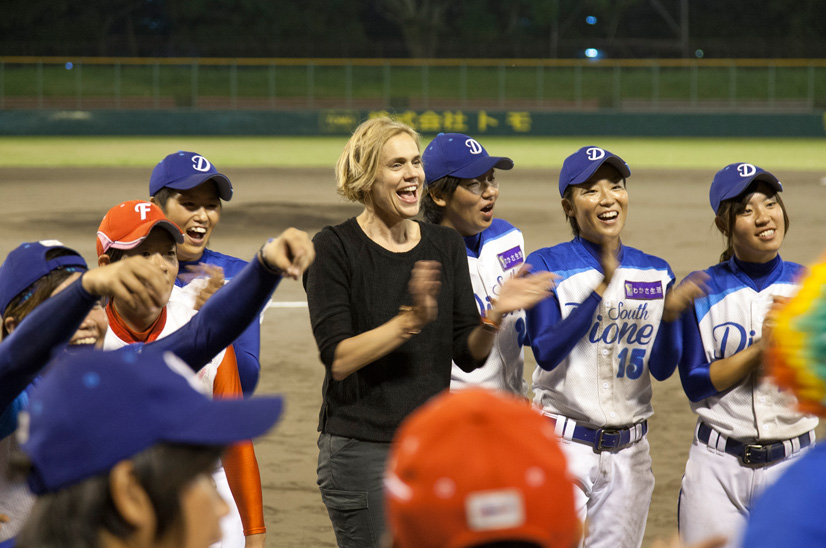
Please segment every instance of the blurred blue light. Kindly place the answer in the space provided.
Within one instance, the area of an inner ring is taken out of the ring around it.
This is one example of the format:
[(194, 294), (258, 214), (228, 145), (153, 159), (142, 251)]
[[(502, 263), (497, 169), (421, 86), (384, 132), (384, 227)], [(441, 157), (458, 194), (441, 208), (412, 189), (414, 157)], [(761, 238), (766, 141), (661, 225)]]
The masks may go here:
[(586, 23), (589, 25), (595, 25), (597, 22), (597, 18), (594, 16), (587, 16), (586, 19)]
[(702, 49), (697, 49), (695, 52), (695, 56), (698, 58), (702, 58), (704, 57), (704, 53)]
[(66, 70), (72, 70), (73, 68), (73, 63), (71, 62), (67, 62), (65, 65)]
[(589, 58), (595, 58), (599, 56), (599, 51), (595, 48), (589, 48), (585, 50), (585, 56)]

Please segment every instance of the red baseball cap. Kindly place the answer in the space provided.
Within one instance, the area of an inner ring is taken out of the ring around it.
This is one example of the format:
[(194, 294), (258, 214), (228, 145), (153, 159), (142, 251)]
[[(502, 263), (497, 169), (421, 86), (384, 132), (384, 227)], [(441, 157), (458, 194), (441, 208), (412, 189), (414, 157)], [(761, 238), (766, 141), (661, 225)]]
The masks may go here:
[(581, 528), (574, 505), (574, 486), (551, 424), (525, 401), (507, 394), (472, 388), (439, 395), (410, 415), (402, 424), (396, 434), (385, 477), (385, 495), (388, 520), (395, 548), (462, 548), (499, 541), (518, 541), (534, 543), (542, 547), (567, 548), (579, 543)]
[(98, 257), (111, 249), (131, 249), (139, 245), (149, 234), (154, 227), (160, 227), (168, 231), (178, 245), (183, 243), (184, 239), (181, 231), (177, 225), (167, 219), (161, 209), (150, 202), (142, 200), (131, 200), (120, 204), (110, 209), (102, 220), (97, 233), (97, 242), (96, 246)]

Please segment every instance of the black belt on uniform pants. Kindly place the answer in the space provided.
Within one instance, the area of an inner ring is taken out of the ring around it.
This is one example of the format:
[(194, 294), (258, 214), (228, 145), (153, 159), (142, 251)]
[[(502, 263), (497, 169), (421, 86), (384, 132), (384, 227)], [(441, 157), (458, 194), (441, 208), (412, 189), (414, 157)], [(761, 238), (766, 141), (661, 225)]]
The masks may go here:
[[(643, 421), (633, 426), (622, 428), (606, 428), (594, 429), (579, 425), (575, 426), (572, 436), (572, 440), (592, 446), (595, 453), (599, 453), (604, 451), (611, 452), (617, 452), (635, 443), (643, 438), (647, 433), (648, 428), (647, 421)], [(570, 419), (563, 417), (557, 417), (546, 415), (555, 425), (558, 420), (566, 421)]]
[[(792, 453), (787, 454), (785, 445), (782, 441), (769, 444), (750, 444), (742, 442), (732, 438), (726, 438), (725, 453), (738, 457), (743, 464), (752, 465), (766, 465), (784, 458)], [(698, 440), (708, 445), (712, 428), (700, 421), (698, 429)], [(811, 439), (810, 432), (806, 432), (797, 438), (801, 450), (811, 444)]]

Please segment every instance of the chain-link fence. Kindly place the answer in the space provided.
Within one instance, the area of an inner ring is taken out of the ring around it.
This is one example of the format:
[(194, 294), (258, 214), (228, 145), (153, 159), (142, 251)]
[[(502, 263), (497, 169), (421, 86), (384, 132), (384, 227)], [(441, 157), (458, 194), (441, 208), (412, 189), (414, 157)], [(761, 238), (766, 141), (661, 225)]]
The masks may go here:
[(62, 58), (0, 57), (0, 109), (244, 109), (249, 110), (341, 108), (397, 110), (401, 109), (484, 108), (537, 110), (704, 111), (731, 111), (758, 110), (788, 112), (809, 112), (826, 108), (826, 60), (765, 60), (743, 59), (715, 60), (544, 60), (522, 59), (464, 60), (456, 59), (285, 59), (151, 58)]

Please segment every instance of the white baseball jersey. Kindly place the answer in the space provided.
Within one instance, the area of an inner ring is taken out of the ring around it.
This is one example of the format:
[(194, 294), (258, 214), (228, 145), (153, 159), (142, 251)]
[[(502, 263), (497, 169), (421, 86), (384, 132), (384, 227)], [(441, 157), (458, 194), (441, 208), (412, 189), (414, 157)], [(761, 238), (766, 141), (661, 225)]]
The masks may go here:
[[(817, 418), (803, 415), (795, 410), (796, 400), (790, 392), (781, 391), (769, 378), (753, 373), (734, 386), (722, 392), (714, 390), (707, 370), (711, 362), (729, 357), (745, 349), (761, 336), (764, 318), (771, 306), (773, 296), (793, 296), (798, 290), (797, 280), (804, 270), (800, 265), (783, 261), (778, 258), (761, 291), (733, 259), (707, 269), (709, 294), (695, 301), (692, 312), (684, 317), (684, 347), (680, 370), (684, 388), (692, 401), (691, 408), (707, 426), (712, 428), (707, 444), (698, 439), (697, 430), (681, 484), (679, 511), (680, 532), (684, 543), (696, 543), (716, 535), (729, 537), (728, 547), (738, 546), (754, 501), (792, 465), (801, 451), (799, 436), (808, 434), (818, 423)], [(743, 466), (737, 456), (724, 453), (729, 438), (742, 442), (765, 442), (783, 440), (787, 457), (764, 466)]]
[[(771, 306), (773, 296), (793, 296), (798, 290), (797, 280), (804, 268), (796, 263), (781, 262), (766, 287), (759, 292), (749, 278), (732, 259), (705, 270), (709, 277), (709, 294), (694, 301), (693, 318), (698, 326), (706, 362), (727, 358), (751, 345), (761, 335), (764, 318)], [(761, 440), (784, 440), (798, 436), (814, 428), (818, 422), (817, 418), (803, 415), (795, 410), (796, 400), (790, 392), (781, 390), (766, 376), (752, 375), (734, 387), (691, 404), (692, 409), (708, 425), (724, 436), (746, 441)], [(686, 337), (685, 345), (694, 343)]]
[[(175, 286), (166, 307), (167, 317), (164, 326), (157, 339), (166, 337), (186, 324), (196, 313), (191, 304), (194, 300), (193, 294), (200, 288), (199, 283), (194, 282), (184, 289)], [(197, 372), (198, 378), (202, 381), (204, 389), (203, 393), (211, 398), (213, 394), (213, 384), (219, 367), (227, 350), (221, 350), (212, 360)], [(120, 338), (111, 325), (106, 333), (103, 350), (115, 350), (131, 343)]]
[[(649, 364), (653, 343), (660, 328), (665, 294), (674, 277), (668, 264), (663, 260), (623, 245), (618, 258), (620, 264), (595, 311), (585, 333), (564, 333), (577, 341), (568, 355), (550, 371), (537, 367), (533, 375), (534, 403), (548, 413), (568, 417), (591, 427), (628, 426), (652, 416)], [(526, 261), (537, 270), (548, 270), (562, 277), (556, 284), (555, 299), (547, 299), (528, 313), (528, 332), (536, 355), (537, 337), (550, 323), (568, 317), (574, 309), (584, 302), (604, 278), (599, 263), (578, 238), (572, 241), (533, 252)]]
[[(480, 314), (484, 316), (491, 307), (491, 300), (496, 298), (504, 281), (515, 276), (525, 262), (523, 234), (505, 220), (494, 219), (490, 227), (475, 236), (465, 238), (469, 270), (475, 298)], [(504, 317), (487, 360), (483, 366), (471, 372), (466, 372), (454, 363), (451, 374), (451, 390), (480, 385), (489, 388), (509, 391), (518, 394), (527, 395), (527, 385), (523, 377), (524, 356), (523, 349), (526, 331), (524, 310), (519, 310)]]
[[(222, 539), (210, 548), (243, 548), (245, 544), (244, 529), (240, 514), (230, 489), (224, 468), (219, 465), (213, 473), (213, 477), (222, 497), (229, 507), (229, 513), (221, 519), (220, 524), (222, 532)], [(167, 313), (166, 322), (157, 338), (161, 339), (176, 331), (188, 322), (196, 312), (189, 303), (191, 295), (184, 290), (176, 286), (166, 307)], [(213, 385), (219, 368), (226, 352), (224, 348), (211, 361), (197, 372), (197, 376), (202, 383), (202, 392), (209, 397), (213, 398)], [(115, 350), (131, 344), (120, 338), (111, 327), (105, 335), (104, 344), (104, 350)], [(197, 290), (198, 283), (188, 291), (192, 292)]]

